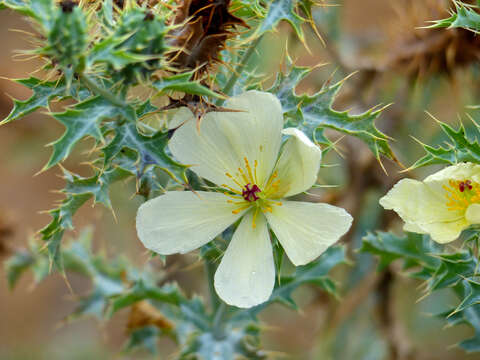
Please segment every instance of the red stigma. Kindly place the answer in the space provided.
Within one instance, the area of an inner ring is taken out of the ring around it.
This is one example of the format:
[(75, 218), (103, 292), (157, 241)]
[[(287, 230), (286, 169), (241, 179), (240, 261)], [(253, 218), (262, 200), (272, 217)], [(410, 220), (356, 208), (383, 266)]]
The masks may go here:
[(466, 180), (459, 183), (458, 187), (460, 192), (464, 192), (466, 189), (471, 190), (473, 189), (472, 182), (470, 180)]
[(251, 202), (258, 200), (260, 198), (255, 194), (262, 191), (260, 189), (255, 183), (250, 189), (250, 183), (246, 185), (244, 190), (242, 191), (242, 195), (245, 200)]

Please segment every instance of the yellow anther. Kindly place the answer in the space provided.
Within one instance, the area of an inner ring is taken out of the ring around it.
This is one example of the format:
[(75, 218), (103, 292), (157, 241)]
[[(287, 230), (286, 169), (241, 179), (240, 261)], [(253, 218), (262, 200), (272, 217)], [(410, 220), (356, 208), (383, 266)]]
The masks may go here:
[(245, 163), (249, 178), (251, 183), (256, 183), (254, 179), (250, 165), (248, 160), (247, 157), (244, 157), (244, 159)]
[(256, 218), (259, 210), (258, 206), (255, 210), (252, 220), (252, 227), (255, 228), (256, 228), (256, 222), (255, 224)]
[(228, 172), (224, 174), (231, 179), (232, 179), (233, 182), (241, 188), (243, 188), (243, 185), (229, 173)]
[(245, 182), (245, 184), (249, 183), (248, 179), (245, 174), (243, 170), (239, 167), (238, 170), (240, 175)]
[(258, 183), (257, 174), (258, 161), (256, 159), (254, 162), (254, 179), (256, 184)]
[(480, 185), (469, 180), (460, 181), (448, 180), (448, 186), (441, 186), (446, 191), (445, 196), (447, 201), (446, 205), (449, 211), (464, 211), (471, 204), (480, 202)]

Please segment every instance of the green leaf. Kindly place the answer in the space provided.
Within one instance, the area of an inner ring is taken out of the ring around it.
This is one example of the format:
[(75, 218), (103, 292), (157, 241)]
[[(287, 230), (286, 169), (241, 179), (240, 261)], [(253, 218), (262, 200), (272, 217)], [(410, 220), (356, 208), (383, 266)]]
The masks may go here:
[(123, 42), (131, 36), (130, 34), (119, 37), (112, 37), (104, 39), (94, 45), (90, 51), (88, 59), (89, 67), (99, 63), (108, 63), (116, 70), (120, 70), (130, 64), (141, 62), (145, 62), (153, 58), (152, 56), (132, 53), (120, 48), (119, 48)]
[(165, 151), (169, 138), (168, 132), (158, 132), (152, 136), (145, 136), (139, 133), (135, 123), (127, 122), (122, 124), (113, 123), (109, 125), (115, 132), (115, 136), (102, 150), (104, 154), (104, 165), (109, 164), (114, 157), (117, 156), (122, 149), (128, 148), (137, 152), (138, 156), (138, 162), (142, 168), (149, 165), (157, 166), (171, 175), (174, 179), (186, 181), (185, 171), (188, 167), (173, 160)]
[(54, 113), (53, 116), (65, 126), (66, 130), (62, 137), (51, 144), (53, 147), (53, 153), (50, 159), (43, 169), (48, 169), (67, 158), (71, 152), (75, 144), (83, 138), (87, 136), (91, 136), (98, 141), (103, 141), (103, 136), (100, 128), (100, 124), (103, 120), (124, 119), (134, 122), (136, 121), (136, 117), (134, 109), (127, 105), (120, 107), (113, 104), (99, 95), (76, 104), (71, 108), (62, 113)]
[(129, 339), (124, 350), (131, 351), (138, 348), (144, 348), (148, 350), (152, 354), (157, 354), (157, 340), (160, 335), (158, 328), (152, 326), (148, 326), (132, 331), (130, 334)]
[(467, 324), (473, 327), (475, 331), (475, 337), (461, 342), (459, 346), (469, 352), (480, 352), (480, 291), (479, 276), (480, 262), (471, 249), (448, 253), (426, 235), (409, 233), (401, 237), (388, 233), (378, 232), (374, 234), (369, 234), (363, 238), (363, 243), (360, 251), (370, 253), (380, 257), (380, 269), (397, 259), (403, 259), (405, 268), (417, 267), (418, 271), (413, 273), (409, 273), (410, 276), (426, 280), (425, 294), (428, 295), (436, 290), (450, 288), (458, 295), (460, 302), (456, 308), (439, 315), (447, 321), (450, 325)]
[(414, 233), (409, 233), (400, 237), (391, 233), (383, 232), (376, 232), (375, 234), (371, 233), (367, 234), (362, 240), (362, 245), (359, 251), (376, 255), (379, 257), (378, 271), (385, 269), (389, 264), (398, 259), (403, 259), (405, 263), (405, 268), (409, 268), (415, 266), (420, 266), (428, 269), (432, 274), (440, 264), (440, 260), (432, 255), (441, 251), (441, 248), (427, 236)]
[(113, 298), (110, 305), (109, 312), (109, 316), (111, 316), (118, 311), (139, 301), (147, 299), (171, 304), (178, 305), (185, 299), (183, 295), (176, 284), (167, 284), (161, 287), (156, 286), (155, 284), (150, 284), (140, 280), (135, 283), (133, 287), (120, 295)]
[(25, 86), (33, 91), (33, 95), (28, 99), (24, 101), (14, 99), (14, 107), (10, 113), (4, 120), (0, 122), (0, 125), (16, 120), (27, 115), (40, 108), (48, 108), (49, 102), (55, 98), (64, 99), (69, 97), (64, 81), (56, 81), (48, 82), (32, 77), (25, 79), (18, 79), (14, 81)]
[(28, 252), (24, 251), (20, 251), (8, 259), (4, 264), (5, 270), (7, 277), (8, 284), (10, 289), (13, 289), (16, 283), (23, 273), (30, 268), (34, 261), (34, 257)]
[(474, 140), (470, 140), (462, 123), (457, 130), (453, 129), (452, 127), (445, 123), (438, 121), (439, 124), (442, 130), (448, 137), (448, 139), (445, 146), (434, 147), (421, 143), (427, 154), (413, 164), (410, 169), (413, 169), (429, 165), (440, 164), (445, 164), (452, 165), (461, 162), (469, 162), (480, 163), (480, 145), (477, 140), (477, 138), (480, 134), (479, 126), (475, 123)]
[(295, 271), (291, 276), (282, 276), (273, 291), (269, 301), (246, 311), (254, 316), (270, 303), (275, 302), (279, 302), (296, 309), (296, 305), (292, 297), (293, 292), (300, 286), (304, 284), (313, 284), (332, 294), (336, 295), (336, 288), (335, 283), (327, 276), (331, 269), (340, 264), (346, 264), (345, 251), (345, 247), (341, 246), (332, 246), (326, 251), (316, 260), (304, 266), (298, 266)]
[(432, 21), (433, 25), (426, 27), (429, 28), (461, 28), (469, 30), (476, 33), (480, 32), (480, 14), (476, 12), (474, 7), (459, 1), (454, 1), (455, 9), (450, 17), (444, 19)]
[(152, 86), (159, 92), (174, 91), (179, 91), (191, 94), (204, 96), (208, 96), (216, 98), (224, 99), (225, 97), (204, 86), (198, 81), (194, 81), (190, 80), (195, 71), (191, 71), (185, 73), (169, 76), (171, 77), (164, 77), (157, 81), (153, 82)]
[(52, 217), (52, 221), (40, 231), (42, 240), (46, 242), (52, 265), (56, 267), (59, 271), (63, 271), (63, 265), (61, 255), (61, 242), (65, 230), (73, 229), (73, 217), (77, 210), (86, 203), (89, 199), (94, 198), (95, 203), (101, 203), (111, 210), (111, 203), (108, 192), (109, 186), (113, 183), (126, 178), (133, 174), (120, 167), (112, 167), (96, 174), (89, 178), (83, 178), (64, 170), (64, 177), (68, 183), (63, 191), (67, 196), (61, 203), (59, 207), (49, 212)]
[(305, 20), (298, 15), (297, 6), (298, 8), (298, 0), (273, 0), (268, 7), (268, 11), (259, 28), (256, 32), (257, 36), (258, 36), (268, 31), (274, 30), (280, 21), (284, 20), (290, 23), (299, 38), (303, 43), (304, 39), (304, 35), (303, 31), (301, 27)]
[[(287, 74), (278, 73), (275, 84), (268, 91), (276, 95), (282, 104), (283, 111), (288, 121), (288, 125), (297, 127), (308, 135), (315, 142), (317, 129), (330, 128), (360, 139), (367, 144), (378, 160), (381, 154), (391, 159), (396, 159), (388, 142), (389, 138), (375, 127), (375, 121), (379, 116), (383, 109), (371, 109), (359, 115), (351, 115), (346, 111), (337, 111), (332, 108), (333, 103), (345, 79), (332, 85), (326, 85), (318, 92), (311, 96), (306, 94), (296, 95), (295, 86), (313, 70), (308, 67), (291, 66)], [(321, 141), (325, 142), (324, 137), (320, 136)]]

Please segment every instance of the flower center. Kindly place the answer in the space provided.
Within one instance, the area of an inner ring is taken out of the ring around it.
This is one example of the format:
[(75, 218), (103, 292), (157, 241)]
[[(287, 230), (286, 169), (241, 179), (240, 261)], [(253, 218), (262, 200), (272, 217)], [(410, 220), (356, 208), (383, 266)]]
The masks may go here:
[(458, 210), (462, 211), (467, 209), (467, 207), (473, 203), (480, 203), (480, 185), (470, 180), (466, 179), (466, 180), (459, 181), (449, 180), (448, 186), (444, 184), (443, 188), (446, 192), (447, 206), (448, 210), (452, 211), (456, 211)]
[(244, 161), (244, 167), (239, 167), (237, 172), (233, 174), (228, 173), (224, 174), (233, 181), (237, 188), (224, 184), (220, 185), (229, 191), (223, 193), (230, 198), (226, 201), (237, 206), (231, 213), (237, 214), (252, 207), (255, 207), (252, 226), (255, 227), (255, 220), (259, 211), (266, 212), (272, 212), (272, 205), (282, 206), (281, 202), (269, 199), (271, 195), (277, 192), (280, 182), (277, 178), (277, 172), (273, 173), (265, 184), (260, 184), (263, 188), (263, 190), (258, 186), (259, 182), (257, 175), (258, 160), (254, 161), (253, 170), (249, 161), (245, 156)]
[(253, 202), (259, 199), (259, 196), (255, 195), (260, 192), (261, 192), (260, 188), (255, 184), (252, 184), (254, 185), (250, 187), (250, 183), (246, 184), (242, 192), (242, 196), (245, 200), (249, 202)]

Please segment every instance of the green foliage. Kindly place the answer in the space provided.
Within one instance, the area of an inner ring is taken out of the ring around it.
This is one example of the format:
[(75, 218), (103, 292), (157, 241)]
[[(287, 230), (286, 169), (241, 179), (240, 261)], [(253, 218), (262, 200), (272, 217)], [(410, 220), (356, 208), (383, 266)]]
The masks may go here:
[(330, 294), (337, 296), (337, 291), (335, 283), (328, 275), (331, 270), (338, 265), (347, 263), (345, 251), (345, 247), (341, 246), (333, 246), (328, 249), (316, 260), (306, 265), (297, 267), (293, 274), (286, 276), (280, 276), (268, 302), (257, 306), (247, 311), (248, 314), (255, 315), (271, 303), (278, 302), (288, 306), (294, 309), (299, 309), (292, 297), (293, 292), (300, 286), (304, 284), (313, 284), (323, 290)]
[[(250, 359), (264, 359), (266, 354), (258, 350), (259, 342), (259, 329), (251, 320), (237, 319), (230, 321), (225, 329), (218, 329), (215, 324), (213, 314), (208, 313), (201, 298), (195, 297), (188, 299), (175, 284), (160, 284), (164, 275), (161, 271), (153, 271), (148, 267), (139, 269), (130, 264), (127, 259), (120, 257), (110, 259), (101, 254), (93, 254), (91, 249), (92, 231), (87, 229), (81, 233), (80, 237), (61, 250), (61, 254), (66, 270), (86, 277), (91, 280), (91, 288), (88, 294), (77, 299), (77, 307), (67, 319), (72, 320), (87, 316), (93, 316), (99, 319), (108, 319), (120, 309), (130, 308), (134, 311), (132, 306), (146, 300), (156, 309), (154, 315), (164, 319), (165, 324), (174, 323), (175, 327), (171, 328), (149, 325), (131, 329), (130, 338), (124, 348), (129, 352), (141, 347), (155, 353), (157, 337), (167, 334), (172, 335), (180, 345), (180, 359), (212, 359), (233, 360), (241, 356)], [(7, 275), (13, 287), (23, 273), (30, 269), (35, 273), (37, 282), (41, 281), (48, 273), (48, 258), (46, 252), (41, 250), (38, 243), (32, 242), (29, 249), (18, 252), (6, 264)]]
[(87, 46), (87, 30), (86, 17), (82, 9), (69, 3), (61, 3), (60, 8), (56, 8), (52, 15), (52, 26), (47, 35), (47, 46), (41, 50), (42, 53), (52, 58), (63, 72), (68, 86), (70, 86), (74, 75), (83, 72), (85, 65), (85, 53)]
[(463, 323), (470, 325), (475, 331), (475, 337), (459, 343), (460, 347), (469, 352), (476, 352), (480, 351), (479, 321), (480, 317), (480, 286), (478, 282), (480, 274), (480, 262), (473, 249), (469, 247), (463, 250), (452, 252), (447, 252), (439, 245), (435, 243), (426, 235), (408, 233), (400, 237), (390, 233), (379, 232), (375, 234), (371, 233), (364, 237), (360, 251), (378, 256), (380, 270), (395, 260), (402, 259), (404, 268), (410, 270), (409, 274), (413, 277), (425, 280), (425, 296), (441, 289), (449, 288), (457, 294), (460, 300), (458, 306), (440, 315), (451, 325)]
[(458, 1), (454, 0), (455, 9), (451, 12), (451, 16), (449, 18), (433, 21), (433, 25), (429, 26), (431, 28), (463, 28), (471, 31), (475, 33), (480, 32), (480, 14), (476, 10), (476, 8), (468, 4)]
[(304, 42), (304, 34), (301, 27), (304, 20), (303, 18), (299, 16), (297, 8), (300, 1), (296, 0), (273, 0), (269, 5), (266, 15), (261, 24), (258, 30), (259, 34), (275, 29), (279, 22), (282, 20), (288, 21), (295, 31), (298, 37)]
[(424, 166), (438, 164), (443, 164), (452, 165), (461, 162), (471, 162), (476, 163), (480, 162), (480, 145), (477, 140), (477, 138), (480, 133), (479, 127), (475, 122), (474, 135), (473, 140), (470, 139), (462, 123), (457, 130), (445, 123), (438, 121), (441, 128), (448, 138), (445, 145), (436, 147), (431, 146), (421, 143), (427, 154), (413, 164), (411, 167), (413, 169)]
[(325, 128), (330, 128), (349, 135), (357, 137), (367, 144), (378, 160), (381, 154), (391, 159), (396, 159), (388, 143), (389, 138), (375, 127), (374, 121), (378, 118), (383, 109), (371, 109), (359, 115), (351, 115), (346, 111), (337, 111), (332, 108), (335, 98), (343, 84), (344, 80), (331, 85), (327, 84), (318, 92), (312, 95), (304, 94), (298, 95), (295, 90), (297, 84), (313, 70), (309, 67), (301, 67), (290, 65), (287, 73), (279, 73), (273, 86), (268, 91), (274, 94), (280, 99), (288, 125), (296, 127), (305, 132), (313, 141), (327, 143), (329, 142), (320, 131)]
[(14, 106), (9, 115), (4, 120), (0, 122), (0, 125), (19, 119), (27, 115), (40, 108), (48, 108), (50, 101), (56, 99), (62, 100), (71, 96), (75, 97), (84, 96), (85, 90), (82, 91), (82, 94), (78, 94), (77, 87), (70, 87), (68, 90), (64, 81), (43, 81), (35, 77), (31, 77), (27, 79), (19, 79), (14, 81), (32, 90), (33, 94), (31, 97), (24, 101), (16, 100), (14, 98)]
[[(162, 68), (161, 59), (163, 54), (166, 49), (164, 42), (164, 38), (166, 31), (164, 21), (151, 11), (146, 9), (132, 8), (123, 12), (115, 26), (115, 30), (111, 36), (98, 43), (93, 50), (93, 62), (105, 62), (113, 68), (109, 71), (113, 76), (114, 81), (122, 81), (128, 83), (135, 83), (147, 79), (147, 75), (156, 70)], [(114, 70), (120, 70), (118, 73)]]

